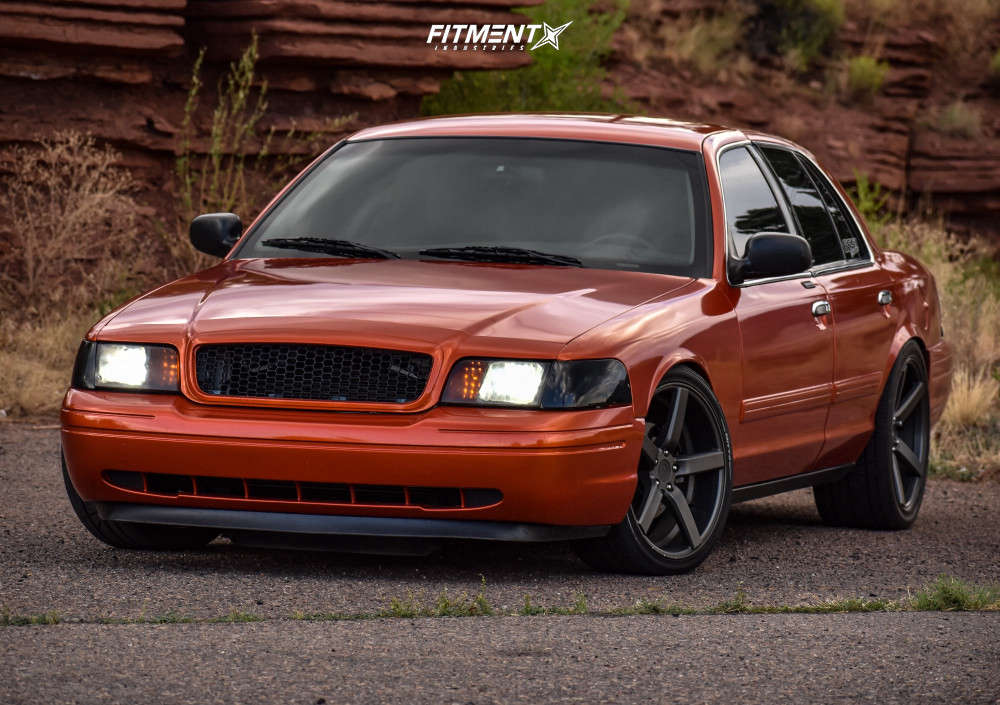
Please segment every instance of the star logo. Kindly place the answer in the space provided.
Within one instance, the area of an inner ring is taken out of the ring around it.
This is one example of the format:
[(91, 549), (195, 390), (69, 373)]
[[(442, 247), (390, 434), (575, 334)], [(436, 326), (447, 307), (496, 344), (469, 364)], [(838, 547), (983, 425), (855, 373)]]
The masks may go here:
[(559, 49), (558, 36), (572, 24), (572, 21), (558, 27), (554, 28), (543, 22), (543, 30), (544, 34), (543, 38), (530, 48), (532, 51), (546, 44), (550, 45), (557, 50)]

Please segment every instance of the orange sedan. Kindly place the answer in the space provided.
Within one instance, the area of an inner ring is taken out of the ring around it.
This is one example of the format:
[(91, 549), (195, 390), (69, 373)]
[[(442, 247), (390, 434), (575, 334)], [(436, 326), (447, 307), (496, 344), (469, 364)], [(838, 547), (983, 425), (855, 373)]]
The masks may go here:
[(599, 569), (659, 574), (687, 571), (704, 560), (721, 534), (731, 503), (812, 485), (820, 514), (828, 523), (878, 529), (906, 529), (917, 517), (926, 481), (930, 430), (946, 403), (952, 369), (934, 279), (913, 257), (878, 249), (846, 195), (805, 150), (779, 137), (639, 116), (500, 115), (423, 120), (363, 130), (328, 150), (285, 188), (246, 231), (235, 214), (203, 214), (190, 225), (193, 245), (223, 259), (219, 264), (146, 293), (100, 320), (82, 343), (61, 416), (66, 488), (78, 517), (97, 538), (124, 549), (203, 546), (221, 533), (237, 541), (383, 550), (403, 539), (573, 540), (584, 560)]

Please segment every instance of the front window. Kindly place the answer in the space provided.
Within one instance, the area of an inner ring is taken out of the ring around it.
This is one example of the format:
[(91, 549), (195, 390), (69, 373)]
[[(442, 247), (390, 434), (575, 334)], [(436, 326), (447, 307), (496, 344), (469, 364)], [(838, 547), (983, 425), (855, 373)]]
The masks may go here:
[[(349, 256), (326, 248), (316, 239), (345, 241), (374, 248), (405, 258), (435, 259), (442, 250), (473, 247), (540, 252), (585, 267), (646, 271), (691, 276), (709, 276), (711, 269), (711, 240), (704, 168), (700, 153), (652, 147), (556, 139), (439, 137), (376, 140), (347, 143), (318, 165), (269, 213), (236, 253), (241, 258)], [(477, 259), (474, 251), (448, 258)], [(309, 238), (303, 249), (297, 249), (296, 238)]]

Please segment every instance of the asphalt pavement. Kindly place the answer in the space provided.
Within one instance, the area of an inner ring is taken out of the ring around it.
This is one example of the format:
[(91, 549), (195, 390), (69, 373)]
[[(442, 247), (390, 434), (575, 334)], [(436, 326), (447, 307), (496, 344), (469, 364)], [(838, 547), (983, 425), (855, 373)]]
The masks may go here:
[[(308, 622), (293, 620), (295, 614), (378, 612), (397, 599), (431, 606), (438, 597), (482, 594), (496, 610), (518, 610), (528, 595), (535, 606), (571, 606), (582, 596), (590, 610), (606, 612), (649, 600), (704, 608), (743, 594), (751, 604), (790, 605), (858, 597), (904, 599), (944, 573), (979, 584), (1000, 583), (1000, 484), (931, 481), (919, 521), (909, 532), (874, 532), (823, 527), (808, 489), (736, 506), (721, 544), (701, 568), (688, 575), (664, 578), (599, 574), (588, 569), (563, 545), (450, 544), (431, 556), (419, 558), (250, 549), (218, 541), (200, 553), (121, 552), (98, 543), (78, 524), (63, 493), (58, 463), (58, 431), (0, 424), (0, 479), (6, 495), (0, 507), (0, 608), (14, 617), (56, 612), (61, 624), (0, 627), (0, 702), (624, 702), (1000, 702), (1000, 613), (894, 613), (815, 615), (478, 617)], [(248, 623), (105, 624), (101, 621), (219, 618), (235, 611), (263, 621)]]

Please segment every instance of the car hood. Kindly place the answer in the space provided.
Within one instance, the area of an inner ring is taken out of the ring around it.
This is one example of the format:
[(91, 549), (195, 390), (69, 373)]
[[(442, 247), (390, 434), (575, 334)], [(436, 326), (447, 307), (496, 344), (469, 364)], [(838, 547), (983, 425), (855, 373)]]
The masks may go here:
[(309, 342), (441, 351), (461, 345), (463, 354), (498, 354), (553, 355), (570, 340), (641, 303), (667, 295), (685, 285), (691, 278), (647, 273), (546, 266), (403, 260), (371, 261), (318, 259), (232, 260), (164, 286), (129, 303), (94, 330), (100, 339), (178, 344), (216, 342)]

